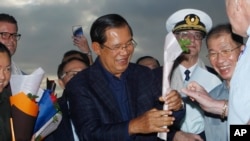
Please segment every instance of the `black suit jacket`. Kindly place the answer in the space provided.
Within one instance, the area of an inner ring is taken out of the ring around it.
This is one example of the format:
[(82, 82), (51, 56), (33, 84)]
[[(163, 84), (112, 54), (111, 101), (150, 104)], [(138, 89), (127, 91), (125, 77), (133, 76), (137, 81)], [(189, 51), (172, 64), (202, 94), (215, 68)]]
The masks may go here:
[(3, 90), (0, 94), (0, 141), (8, 141), (12, 140), (11, 135), (10, 123), (11, 111), (10, 101), (9, 99), (11, 95), (10, 87), (8, 86), (7, 88), (3, 88)]
[[(80, 139), (83, 141), (126, 141), (128, 136), (128, 125), (129, 121), (123, 121), (122, 117), (115, 99), (113, 96), (112, 91), (109, 87), (109, 83), (105, 76), (104, 71), (97, 57), (97, 59), (92, 66), (77, 74), (67, 85), (65, 91), (69, 98), (69, 102), (71, 109), (71, 117), (75, 126)], [(141, 115), (147, 111), (155, 107), (162, 108), (162, 105), (158, 102), (158, 98), (161, 94), (161, 89), (158, 88), (155, 82), (155, 77), (153, 72), (149, 69), (145, 67), (130, 63), (126, 71), (128, 74), (126, 80), (126, 85), (129, 102), (129, 106), (132, 119)], [(151, 134), (139, 134), (129, 137), (133, 140), (138, 141), (153, 141), (158, 140), (155, 133)], [(184, 112), (182, 110), (179, 116), (183, 117)]]

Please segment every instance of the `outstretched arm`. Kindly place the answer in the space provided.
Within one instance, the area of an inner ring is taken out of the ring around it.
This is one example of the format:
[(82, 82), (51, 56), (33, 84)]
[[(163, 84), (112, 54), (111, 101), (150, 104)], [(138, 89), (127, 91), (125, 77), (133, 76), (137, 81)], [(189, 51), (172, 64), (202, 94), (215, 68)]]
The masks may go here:
[(201, 108), (207, 112), (215, 114), (220, 115), (224, 118), (226, 115), (227, 117), (227, 100), (218, 100), (214, 99), (207, 93), (205, 89), (196, 82), (192, 82), (188, 84), (187, 88), (182, 89), (181, 91), (188, 96), (194, 101), (196, 101), (200, 104)]

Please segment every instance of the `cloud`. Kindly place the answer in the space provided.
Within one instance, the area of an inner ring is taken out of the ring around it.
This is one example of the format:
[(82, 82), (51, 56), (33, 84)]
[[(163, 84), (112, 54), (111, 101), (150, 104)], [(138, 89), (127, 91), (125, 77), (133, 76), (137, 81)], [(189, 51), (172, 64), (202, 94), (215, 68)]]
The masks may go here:
[(64, 4), (68, 4), (74, 2), (79, 2), (79, 0), (1, 0), (1, 6), (6, 7), (21, 7), (32, 6), (36, 6), (40, 5), (39, 6), (49, 5), (53, 5), (60, 4), (58, 5)]
[[(116, 13), (121, 15), (127, 19), (133, 29), (134, 37), (138, 44), (133, 55), (132, 61), (134, 61), (141, 56), (146, 55), (151, 55), (157, 58), (162, 65), (164, 39), (167, 32), (165, 28), (166, 19), (174, 12), (183, 8), (196, 8), (207, 12), (212, 18), (214, 25), (228, 21), (226, 14), (224, 1), (213, 0), (205, 1), (183, 0), (120, 0), (122, 1), (114, 0), (0, 0), (1, 4), (0, 6), (1, 12), (8, 13), (16, 17), (19, 27), (19, 31), (22, 35), (21, 39), (18, 43), (18, 48), (16, 53), (14, 56), (14, 61), (25, 71), (29, 73), (41, 66), (46, 71), (46, 75), (51, 77), (56, 75), (57, 68), (64, 53), (69, 50), (74, 49), (79, 50), (72, 44), (72, 25), (82, 25), (86, 36), (90, 44), (91, 42), (89, 34), (90, 27), (94, 20), (100, 16), (110, 13)], [(206, 49), (204, 46), (201, 55), (207, 63), (207, 59), (204, 57), (206, 53)]]

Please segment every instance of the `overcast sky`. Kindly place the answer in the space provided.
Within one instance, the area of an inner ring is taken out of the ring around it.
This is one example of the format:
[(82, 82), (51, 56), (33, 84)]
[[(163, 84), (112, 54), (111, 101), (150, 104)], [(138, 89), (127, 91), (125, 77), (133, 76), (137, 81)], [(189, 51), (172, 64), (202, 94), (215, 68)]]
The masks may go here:
[[(46, 71), (46, 76), (52, 79), (55, 79), (58, 64), (60, 63), (62, 56), (66, 51), (78, 48), (72, 45), (72, 25), (83, 25), (84, 32), (91, 46), (91, 42), (89, 34), (90, 27), (94, 20), (100, 16), (111, 13), (116, 13), (121, 15), (127, 19), (133, 30), (134, 34), (134, 38), (138, 43), (132, 60), (133, 62), (142, 55), (149, 55), (153, 56), (159, 60), (162, 65), (163, 57), (163, 48), (165, 36), (167, 33), (165, 26), (166, 19), (174, 12), (180, 9), (187, 8), (194, 8), (202, 10), (209, 14), (213, 21), (213, 25), (228, 22), (225, 7), (224, 0), (1, 0), (0, 10), (1, 12), (10, 14), (14, 16), (18, 22), (19, 28), (19, 33), (23, 34), (18, 44), (17, 52), (14, 56), (14, 60), (25, 72), (29, 73), (35, 70), (36, 68), (41, 67)], [(204, 57), (206, 54), (206, 50), (202, 50), (201, 54), (202, 58), (207, 59)]]

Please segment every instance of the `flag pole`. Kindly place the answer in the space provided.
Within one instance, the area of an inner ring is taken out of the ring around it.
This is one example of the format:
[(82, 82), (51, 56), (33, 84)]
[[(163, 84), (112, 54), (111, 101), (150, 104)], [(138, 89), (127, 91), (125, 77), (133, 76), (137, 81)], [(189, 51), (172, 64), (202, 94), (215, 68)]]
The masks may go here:
[(11, 116), (10, 120), (11, 132), (12, 137), (12, 141), (15, 141), (15, 135), (14, 131), (13, 120)]

